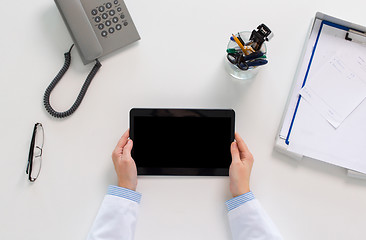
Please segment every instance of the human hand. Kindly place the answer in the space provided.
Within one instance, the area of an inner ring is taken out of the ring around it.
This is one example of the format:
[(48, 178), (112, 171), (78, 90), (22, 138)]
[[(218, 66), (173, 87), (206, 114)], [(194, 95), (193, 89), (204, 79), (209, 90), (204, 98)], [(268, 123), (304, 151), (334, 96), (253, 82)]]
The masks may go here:
[(137, 183), (137, 171), (135, 162), (131, 156), (131, 152), (133, 145), (133, 141), (129, 137), (129, 128), (123, 135), (120, 139), (117, 145), (112, 154), (112, 158), (117, 175), (118, 179), (118, 186), (126, 188), (131, 190), (136, 191)]
[(234, 198), (238, 196), (246, 193), (250, 191), (249, 183), (250, 181), (250, 176), (254, 160), (253, 157), (245, 143), (238, 133), (235, 133), (235, 137), (236, 143), (235, 141), (231, 144), (231, 148), (232, 162), (229, 169), (230, 185), (230, 190)]

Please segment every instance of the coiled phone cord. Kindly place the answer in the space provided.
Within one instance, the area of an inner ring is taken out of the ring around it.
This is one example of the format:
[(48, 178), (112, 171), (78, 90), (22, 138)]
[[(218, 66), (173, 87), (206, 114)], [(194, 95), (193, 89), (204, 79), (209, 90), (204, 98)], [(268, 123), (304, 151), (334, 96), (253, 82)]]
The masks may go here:
[(50, 95), (52, 91), (67, 71), (70, 65), (71, 61), (71, 51), (74, 46), (74, 44), (73, 44), (70, 49), (69, 51), (64, 54), (65, 58), (65, 61), (63, 66), (56, 76), (47, 88), (44, 94), (43, 102), (45, 107), (45, 108), (49, 114), (56, 118), (64, 118), (70, 116), (78, 108), (82, 101), (91, 82), (98, 71), (102, 65), (101, 64), (97, 58), (95, 64), (91, 71), (88, 75), (82, 87), (78, 96), (74, 103), (69, 110), (62, 112), (58, 112), (53, 109), (50, 103)]

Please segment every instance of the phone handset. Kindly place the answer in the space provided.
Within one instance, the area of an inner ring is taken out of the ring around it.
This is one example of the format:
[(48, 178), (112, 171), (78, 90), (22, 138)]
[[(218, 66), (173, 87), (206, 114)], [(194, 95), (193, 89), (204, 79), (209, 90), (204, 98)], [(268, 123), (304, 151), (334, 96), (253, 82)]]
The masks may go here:
[(90, 21), (82, 5), (80, 0), (54, 0), (67, 26), (76, 46), (78, 49), (84, 64), (90, 63), (99, 57), (103, 54), (103, 49), (94, 31)]

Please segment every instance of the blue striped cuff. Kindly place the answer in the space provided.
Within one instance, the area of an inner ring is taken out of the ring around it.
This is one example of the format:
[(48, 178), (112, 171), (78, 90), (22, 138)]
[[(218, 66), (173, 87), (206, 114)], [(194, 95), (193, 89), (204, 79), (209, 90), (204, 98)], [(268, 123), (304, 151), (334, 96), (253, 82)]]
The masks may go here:
[(141, 199), (141, 193), (125, 188), (112, 185), (111, 184), (108, 188), (107, 194), (127, 199), (135, 202), (140, 203)]
[(225, 202), (225, 203), (227, 207), (228, 211), (230, 211), (240, 206), (249, 201), (254, 199), (255, 198), (253, 193), (251, 191), (246, 193), (229, 200)]

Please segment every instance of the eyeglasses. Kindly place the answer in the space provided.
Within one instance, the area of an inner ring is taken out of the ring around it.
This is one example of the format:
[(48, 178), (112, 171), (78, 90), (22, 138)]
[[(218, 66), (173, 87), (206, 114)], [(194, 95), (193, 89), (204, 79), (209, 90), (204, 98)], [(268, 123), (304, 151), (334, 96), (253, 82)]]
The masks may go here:
[(44, 140), (44, 131), (43, 127), (41, 123), (36, 123), (34, 126), (30, 147), (27, 166), (26, 173), (28, 176), (29, 181), (34, 182), (38, 177), (41, 169), (42, 159), (42, 151)]

